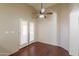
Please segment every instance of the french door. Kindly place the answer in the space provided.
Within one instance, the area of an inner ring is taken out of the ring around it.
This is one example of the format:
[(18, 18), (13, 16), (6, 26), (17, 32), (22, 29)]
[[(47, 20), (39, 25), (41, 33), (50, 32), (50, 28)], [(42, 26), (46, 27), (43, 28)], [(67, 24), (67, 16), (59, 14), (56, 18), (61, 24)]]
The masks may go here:
[(20, 27), (21, 31), (20, 29), (21, 34), (20, 32), (21, 37), (20, 41), (20, 45), (23, 47), (27, 45), (33, 41), (34, 41), (34, 22), (23, 20), (21, 20), (20, 23)]

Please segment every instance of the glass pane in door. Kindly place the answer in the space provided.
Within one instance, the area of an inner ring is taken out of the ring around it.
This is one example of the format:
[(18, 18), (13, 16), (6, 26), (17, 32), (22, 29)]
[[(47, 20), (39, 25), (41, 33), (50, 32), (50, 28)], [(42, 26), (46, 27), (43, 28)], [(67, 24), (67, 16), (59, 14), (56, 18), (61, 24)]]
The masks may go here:
[(30, 22), (30, 28), (29, 26), (30, 30), (30, 42), (34, 40), (34, 22)]
[(22, 45), (26, 43), (28, 43), (28, 22), (23, 20), (21, 22), (21, 39), (20, 44)]

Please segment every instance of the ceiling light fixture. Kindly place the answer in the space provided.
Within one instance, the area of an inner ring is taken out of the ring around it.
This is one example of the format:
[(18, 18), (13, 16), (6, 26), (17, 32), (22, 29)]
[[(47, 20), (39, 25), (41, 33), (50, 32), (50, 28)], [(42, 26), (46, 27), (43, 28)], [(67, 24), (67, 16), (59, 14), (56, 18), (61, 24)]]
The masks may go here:
[(44, 16), (45, 15), (41, 14), (40, 13), (39, 18), (44, 18)]
[(42, 8), (41, 11), (41, 13), (44, 13), (45, 12), (45, 8)]

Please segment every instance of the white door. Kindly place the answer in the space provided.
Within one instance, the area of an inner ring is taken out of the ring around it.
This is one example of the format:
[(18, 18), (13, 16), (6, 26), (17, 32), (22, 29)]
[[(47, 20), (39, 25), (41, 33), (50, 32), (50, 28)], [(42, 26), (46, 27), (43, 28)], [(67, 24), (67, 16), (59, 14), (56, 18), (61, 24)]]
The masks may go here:
[(34, 22), (32, 22), (24, 20), (20, 20), (20, 27), (21, 25), (20, 30), (21, 28), (20, 32), (22, 32), (20, 34), (21, 38), (20, 42), (21, 48), (25, 46), (34, 41)]
[(30, 22), (29, 28), (31, 29), (29, 29), (30, 31), (29, 35), (30, 33), (30, 42), (33, 42), (34, 40), (34, 22)]
[(79, 51), (78, 48), (79, 50), (78, 45), (79, 47), (79, 11), (75, 11), (71, 13), (70, 16), (70, 48), (69, 46), (70, 50), (71, 51), (69, 51), (71, 55), (76, 55), (74, 56), (78, 55)]
[(28, 22), (24, 20), (21, 20), (21, 39), (20, 44), (23, 45), (26, 43), (28, 43)]

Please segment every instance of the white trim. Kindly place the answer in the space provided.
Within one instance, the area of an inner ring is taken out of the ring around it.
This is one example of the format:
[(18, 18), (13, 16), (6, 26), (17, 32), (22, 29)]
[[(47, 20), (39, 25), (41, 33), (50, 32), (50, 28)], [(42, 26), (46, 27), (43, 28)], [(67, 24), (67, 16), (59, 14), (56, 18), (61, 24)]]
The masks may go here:
[(58, 46), (58, 44), (50, 43), (42, 41), (35, 41), (37, 42), (46, 43), (46, 44)]
[(30, 44), (27, 43), (24, 43), (24, 44), (20, 46), (20, 49), (26, 46), (27, 46), (32, 43), (37, 41), (34, 40), (28, 43)]
[(18, 49), (12, 52), (0, 53), (0, 56), (8, 56), (18, 51), (20, 49)]

